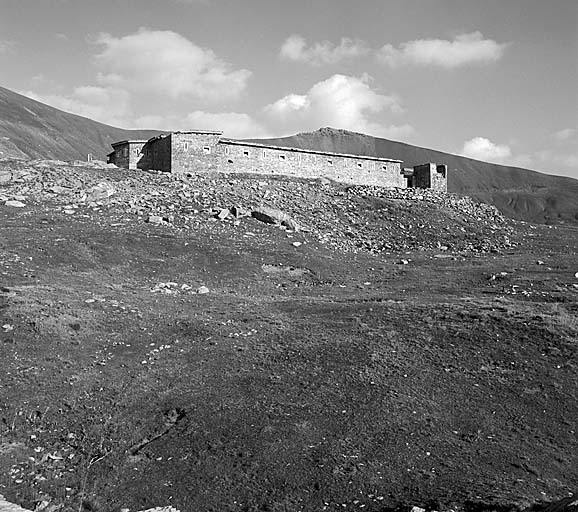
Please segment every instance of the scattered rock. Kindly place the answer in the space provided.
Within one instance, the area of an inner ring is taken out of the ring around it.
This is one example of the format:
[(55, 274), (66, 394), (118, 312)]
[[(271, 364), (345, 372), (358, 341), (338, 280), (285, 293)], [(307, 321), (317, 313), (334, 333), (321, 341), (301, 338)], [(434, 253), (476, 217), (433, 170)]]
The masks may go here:
[(207, 287), (203, 285), (196, 289), (196, 293), (199, 294), (206, 294), (210, 292), (210, 291)]
[(113, 186), (107, 182), (101, 182), (96, 185), (92, 187), (88, 190), (87, 197), (87, 201), (91, 202), (94, 201), (99, 201), (110, 197), (115, 194), (115, 190)]
[(71, 190), (70, 188), (57, 185), (46, 188), (45, 191), (51, 192), (57, 194), (61, 194), (70, 192)]
[(217, 213), (216, 217), (221, 220), (225, 220), (229, 215), (230, 213), (229, 209), (223, 208)]
[(157, 507), (141, 511), (139, 512), (180, 512), (179, 510), (171, 506), (167, 506), (165, 507)]
[(30, 512), (30, 510), (29, 509), (25, 509), (15, 504), (9, 502), (5, 500), (3, 495), (0, 494), (0, 512)]
[[(92, 209), (84, 214), (97, 215), (106, 211), (117, 217), (129, 212), (154, 225), (169, 226), (177, 230), (202, 229), (203, 223), (234, 219), (232, 225), (237, 226), (241, 217), (252, 216), (260, 221), (283, 226), (289, 231), (306, 232), (321, 243), (341, 252), (396, 253), (400, 255), (415, 250), (451, 254), (499, 252), (517, 245), (507, 237), (515, 229), (494, 207), (476, 202), (469, 198), (430, 190), (402, 189), (391, 190), (373, 186), (320, 186), (323, 180), (296, 181), (291, 178), (272, 178), (266, 181), (260, 176), (239, 176), (232, 180), (230, 176), (214, 174), (188, 174), (178, 178), (156, 171), (145, 173), (111, 168), (100, 163), (71, 163), (49, 160), (16, 160), (4, 161), (0, 159), (0, 171), (4, 184), (0, 190), (0, 205), (9, 200), (28, 203), (29, 199), (51, 210), (56, 202), (60, 211), (76, 209), (80, 202)], [(268, 205), (246, 210), (241, 206), (263, 201), (263, 191), (268, 191)], [(214, 208), (214, 204), (232, 204), (230, 208)], [(368, 214), (376, 222), (359, 222)], [(209, 216), (199, 216), (204, 210)], [(268, 236), (260, 232), (257, 237)]]
[(165, 221), (163, 221), (163, 217), (156, 215), (151, 215), (147, 217), (147, 222), (153, 224), (161, 224)]
[(161, 282), (154, 286), (151, 290), (152, 293), (175, 294), (179, 292), (179, 287), (178, 283), (174, 282)]
[(21, 208), (26, 206), (25, 203), (22, 202), (17, 200), (9, 200), (5, 202), (5, 206), (9, 206), (12, 207)]
[(230, 210), (231, 214), (237, 219), (243, 217), (250, 216), (251, 213), (247, 210), (243, 208), (235, 206), (232, 206)]
[(10, 182), (12, 178), (12, 173), (9, 171), (0, 171), (0, 184), (5, 184)]
[(292, 230), (297, 231), (300, 229), (297, 223), (286, 213), (277, 209), (266, 207), (261, 207), (251, 212), (251, 216), (262, 222), (270, 224), (280, 224)]

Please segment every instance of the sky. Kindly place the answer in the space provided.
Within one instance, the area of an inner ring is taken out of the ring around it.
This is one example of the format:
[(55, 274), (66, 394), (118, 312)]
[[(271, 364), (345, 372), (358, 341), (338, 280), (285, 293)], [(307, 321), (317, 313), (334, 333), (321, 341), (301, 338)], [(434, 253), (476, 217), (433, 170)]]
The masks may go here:
[(332, 126), (480, 159), (578, 178), (578, 0), (282, 0), (0, 0), (0, 85), (56, 107), (119, 127), (171, 130), (222, 129), (226, 137), (276, 137)]

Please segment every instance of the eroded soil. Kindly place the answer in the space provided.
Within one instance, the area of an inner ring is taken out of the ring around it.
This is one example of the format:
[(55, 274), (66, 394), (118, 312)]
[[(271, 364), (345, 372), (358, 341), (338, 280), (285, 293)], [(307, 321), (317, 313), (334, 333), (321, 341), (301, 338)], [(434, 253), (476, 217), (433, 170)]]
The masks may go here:
[[(541, 500), (562, 498), (578, 487), (578, 276), (578, 229), (509, 223), (498, 235), (512, 241), (491, 252), (459, 251), (432, 241), (421, 249), (341, 250), (314, 230), (292, 233), (247, 217), (231, 222), (214, 221), (201, 212), (193, 230), (147, 224), (118, 204), (96, 208), (81, 206), (70, 216), (48, 201), (29, 201), (25, 208), (0, 207), (0, 494), (31, 509), (44, 500), (66, 511), (140, 509), (168, 504), (183, 511), (381, 510), (406, 503), (441, 510), (491, 506), (524, 507)], [(396, 200), (390, 200), (387, 218), (394, 226), (406, 222), (407, 215), (396, 214)], [(368, 227), (357, 217), (350, 226), (355, 235)], [(448, 221), (438, 232), (447, 239), (456, 223)], [(384, 215), (378, 203), (372, 216)], [(210, 293), (194, 293), (202, 285)]]

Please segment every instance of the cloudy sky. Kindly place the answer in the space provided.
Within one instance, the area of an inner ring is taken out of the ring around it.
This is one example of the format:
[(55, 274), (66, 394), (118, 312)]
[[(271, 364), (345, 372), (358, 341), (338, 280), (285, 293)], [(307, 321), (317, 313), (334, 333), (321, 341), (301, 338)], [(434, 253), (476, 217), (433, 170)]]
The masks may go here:
[(222, 129), (228, 137), (280, 136), (327, 126), (352, 130), (490, 161), (578, 177), (578, 0), (263, 0), (0, 0), (0, 85), (63, 109), (123, 128), (182, 129)]

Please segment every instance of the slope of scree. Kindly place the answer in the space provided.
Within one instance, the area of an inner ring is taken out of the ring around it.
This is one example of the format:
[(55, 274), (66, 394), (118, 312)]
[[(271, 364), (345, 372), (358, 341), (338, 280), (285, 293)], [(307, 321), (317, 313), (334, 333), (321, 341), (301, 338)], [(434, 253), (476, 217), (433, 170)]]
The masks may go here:
[(301, 231), (306, 232), (323, 244), (350, 252), (367, 251), (372, 253), (434, 250), (456, 252), (496, 252), (512, 246), (509, 236), (511, 229), (506, 220), (495, 208), (468, 198), (426, 190), (389, 190), (378, 187), (346, 186), (324, 180), (303, 180), (269, 176), (208, 174), (173, 176), (157, 172), (128, 171), (96, 162), (91, 167), (82, 162), (70, 163), (53, 161), (0, 160), (0, 183), (10, 188), (0, 192), (0, 199), (18, 198), (27, 201), (53, 201), (56, 208), (72, 212), (83, 204), (98, 207), (99, 190), (109, 207), (119, 207), (119, 212), (133, 214), (136, 219), (158, 221), (174, 229), (196, 229), (200, 223), (217, 218), (233, 223), (262, 207), (274, 208), (291, 217)]
[(302, 133), (288, 137), (255, 141), (282, 146), (383, 157), (395, 158), (403, 161), (403, 165), (410, 167), (428, 162), (448, 165), (448, 191), (458, 194), (470, 196), (495, 206), (506, 216), (516, 219), (544, 223), (554, 223), (559, 222), (578, 223), (578, 180), (566, 177), (549, 175), (525, 169), (484, 162), (460, 156), (340, 129), (323, 128), (314, 132)]

